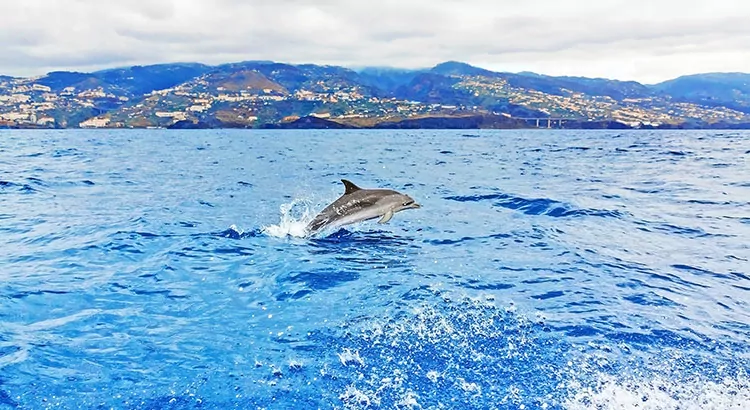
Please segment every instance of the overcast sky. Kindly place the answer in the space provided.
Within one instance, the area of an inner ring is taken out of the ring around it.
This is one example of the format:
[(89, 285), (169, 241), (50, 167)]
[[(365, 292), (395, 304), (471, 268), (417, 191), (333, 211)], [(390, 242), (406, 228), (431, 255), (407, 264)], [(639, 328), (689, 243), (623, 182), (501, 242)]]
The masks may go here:
[(372, 65), (411, 68), (429, 67), (446, 60), (456, 60), (498, 71), (531, 71), (552, 75), (575, 75), (623, 79), (651, 83), (686, 74), (719, 71), (750, 71), (750, 1), (741, 0), (314, 0), (0, 0), (0, 74), (23, 76), (40, 75), (52, 70), (76, 70), (85, 71), (138, 64), (187, 61), (212, 64), (258, 59), (295, 63), (335, 64), (353, 67)]

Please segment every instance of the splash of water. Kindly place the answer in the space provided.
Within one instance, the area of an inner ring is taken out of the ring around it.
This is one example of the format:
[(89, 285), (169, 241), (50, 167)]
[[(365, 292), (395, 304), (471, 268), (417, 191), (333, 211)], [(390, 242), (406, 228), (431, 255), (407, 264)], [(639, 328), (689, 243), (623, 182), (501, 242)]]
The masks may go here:
[(573, 393), (564, 404), (565, 410), (586, 410), (591, 409), (616, 410), (623, 409), (666, 410), (680, 409), (689, 410), (717, 410), (746, 408), (750, 401), (750, 382), (742, 371), (740, 374), (728, 375), (720, 382), (699, 380), (695, 379), (679, 382), (661, 377), (627, 380), (619, 379), (613, 376), (602, 375), (594, 387), (572, 389)]
[(299, 237), (303, 237), (307, 236), (306, 225), (314, 218), (315, 214), (311, 201), (304, 198), (298, 198), (289, 203), (282, 204), (280, 207), (281, 218), (279, 223), (275, 225), (262, 226), (262, 232), (267, 235), (281, 238), (286, 236)]

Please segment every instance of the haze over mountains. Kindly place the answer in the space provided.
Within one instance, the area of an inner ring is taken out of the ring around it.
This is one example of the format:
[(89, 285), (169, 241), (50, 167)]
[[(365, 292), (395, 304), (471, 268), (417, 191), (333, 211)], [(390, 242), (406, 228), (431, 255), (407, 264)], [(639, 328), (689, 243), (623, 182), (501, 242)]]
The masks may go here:
[(52, 72), (37, 78), (17, 78), (0, 76), (0, 126), (25, 128), (128, 127), (202, 128), (206, 127), (257, 128), (511, 128), (534, 127), (599, 128), (750, 128), (750, 73), (711, 73), (685, 76), (649, 86), (639, 82), (580, 77), (555, 77), (526, 72), (518, 73), (494, 72), (459, 62), (445, 62), (429, 69), (365, 68), (357, 71), (343, 67), (308, 64), (294, 65), (268, 61), (247, 61), (213, 66), (194, 63), (164, 64), (111, 69), (89, 73), (71, 72)]

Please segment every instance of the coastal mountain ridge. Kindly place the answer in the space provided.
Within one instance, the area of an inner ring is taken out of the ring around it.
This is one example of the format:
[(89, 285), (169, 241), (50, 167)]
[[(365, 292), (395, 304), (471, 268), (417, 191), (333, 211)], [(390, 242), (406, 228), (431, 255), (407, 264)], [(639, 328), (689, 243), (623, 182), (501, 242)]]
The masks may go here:
[(347, 68), (333, 65), (293, 64), (260, 60), (211, 65), (196, 63), (175, 63), (107, 69), (88, 73), (56, 71), (34, 78), (0, 77), (0, 127), (25, 128), (453, 128), (750, 128), (750, 73), (711, 73), (688, 75), (651, 85), (630, 81), (569, 76), (551, 76), (528, 72), (513, 73), (492, 71), (457, 61), (448, 61), (426, 69), (404, 69), (384, 67)]

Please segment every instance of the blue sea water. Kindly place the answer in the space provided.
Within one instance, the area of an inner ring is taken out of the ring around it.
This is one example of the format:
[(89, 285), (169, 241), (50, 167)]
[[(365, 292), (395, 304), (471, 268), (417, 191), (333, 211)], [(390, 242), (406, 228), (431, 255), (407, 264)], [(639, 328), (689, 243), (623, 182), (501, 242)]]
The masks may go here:
[[(20, 131), (0, 131), (0, 408), (47, 409), (334, 409), (747, 409), (750, 403), (750, 133), (703, 131), (230, 131), (224, 130)], [(365, 222), (310, 238), (298, 237), (306, 221), (343, 192), (342, 177), (364, 187), (387, 187), (412, 195), (423, 208), (399, 212), (387, 225)]]

